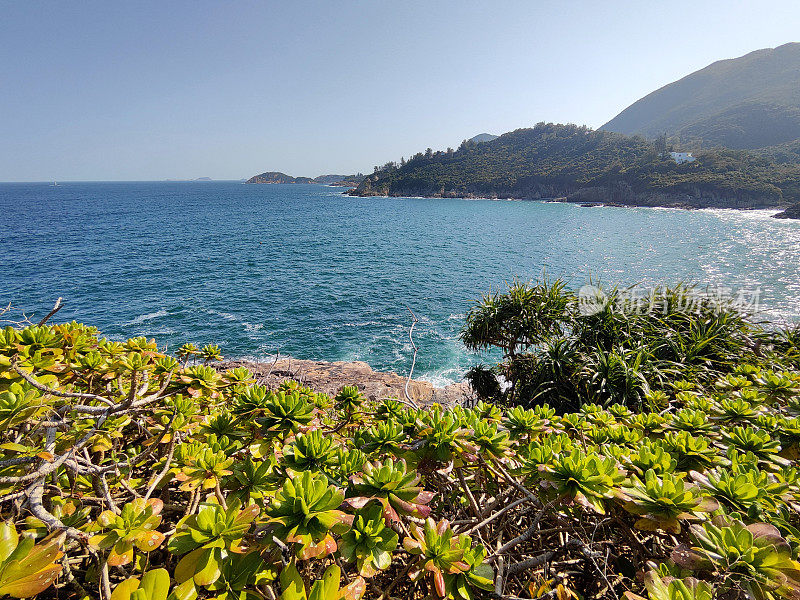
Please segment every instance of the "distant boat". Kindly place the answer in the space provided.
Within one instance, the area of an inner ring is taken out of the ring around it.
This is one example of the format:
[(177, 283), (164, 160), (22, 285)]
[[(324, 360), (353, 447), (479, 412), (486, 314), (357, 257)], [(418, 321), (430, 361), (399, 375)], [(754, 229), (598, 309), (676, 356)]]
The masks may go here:
[(58, 186), (57, 182), (55, 181), (54, 180), (51, 186), (52, 187)]

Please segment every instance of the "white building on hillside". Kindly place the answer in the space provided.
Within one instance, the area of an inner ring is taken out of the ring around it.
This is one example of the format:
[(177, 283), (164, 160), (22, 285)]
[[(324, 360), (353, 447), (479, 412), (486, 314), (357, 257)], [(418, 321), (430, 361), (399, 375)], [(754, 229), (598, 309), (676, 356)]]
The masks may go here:
[(681, 164), (695, 161), (697, 158), (693, 157), (691, 152), (670, 152), (671, 157), (677, 164)]

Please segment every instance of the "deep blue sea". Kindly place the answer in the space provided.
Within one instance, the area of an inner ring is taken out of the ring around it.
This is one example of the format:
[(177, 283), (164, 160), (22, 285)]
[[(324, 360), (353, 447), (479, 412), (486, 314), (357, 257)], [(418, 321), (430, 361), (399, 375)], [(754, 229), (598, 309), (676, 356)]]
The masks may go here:
[(612, 285), (685, 281), (740, 290), (761, 289), (760, 302), (766, 318), (793, 321), (800, 315), (800, 222), (772, 219), (769, 211), (752, 211), (592, 208), (557, 203), (449, 199), (351, 198), (342, 195), (342, 189), (309, 185), (245, 185), (239, 182), (68, 183), (0, 184), (0, 303), (15, 307), (5, 318), (25, 311), (41, 319), (60, 295), (66, 303), (57, 318), (94, 324), (111, 339), (147, 335), (173, 351), (183, 342), (218, 343), (227, 357), (267, 358), (275, 353), (308, 359), (364, 360), (375, 368), (407, 373), (411, 357), (408, 305), (420, 319), (414, 334), (419, 347), (417, 375), (437, 383), (458, 379), (465, 369), (482, 359), (465, 351), (456, 337), (472, 300), (516, 277), (563, 276), (577, 288), (591, 279)]

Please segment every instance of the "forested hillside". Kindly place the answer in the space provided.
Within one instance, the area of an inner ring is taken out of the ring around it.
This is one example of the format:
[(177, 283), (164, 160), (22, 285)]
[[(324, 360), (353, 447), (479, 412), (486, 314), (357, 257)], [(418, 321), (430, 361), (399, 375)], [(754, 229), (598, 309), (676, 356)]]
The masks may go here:
[(695, 162), (678, 165), (670, 157), (664, 144), (660, 146), (639, 136), (631, 137), (606, 131), (595, 131), (582, 126), (539, 123), (534, 128), (517, 130), (480, 144), (465, 141), (458, 150), (419, 153), (406, 162), (388, 163), (369, 176), (351, 193), (362, 196), (379, 195), (401, 196), (518, 198), (523, 199), (562, 198), (578, 202), (615, 202), (632, 205), (750, 208), (776, 206), (800, 200), (800, 164), (779, 164), (768, 158), (742, 151), (712, 150), (699, 153)]

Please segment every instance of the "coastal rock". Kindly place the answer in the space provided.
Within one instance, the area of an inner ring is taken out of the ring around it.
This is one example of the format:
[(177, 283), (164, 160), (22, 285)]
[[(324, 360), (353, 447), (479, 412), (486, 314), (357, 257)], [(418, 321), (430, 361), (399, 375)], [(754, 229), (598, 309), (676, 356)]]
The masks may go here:
[(800, 219), (800, 203), (791, 206), (778, 214), (772, 215), (776, 218), (783, 219)]
[[(333, 396), (345, 385), (356, 385), (366, 397), (372, 400), (379, 400), (383, 398), (405, 398), (404, 391), (406, 378), (392, 372), (381, 372), (373, 370), (367, 363), (359, 361), (349, 362), (333, 362), (302, 360), (291, 358), (281, 358), (277, 361), (261, 362), (240, 360), (226, 361), (215, 366), (221, 371), (237, 367), (245, 367), (252, 372), (260, 384), (273, 388), (286, 380), (296, 380), (318, 392), (328, 393)], [(472, 394), (466, 382), (449, 385), (443, 388), (438, 388), (426, 381), (412, 380), (409, 385), (409, 394), (414, 401), (421, 405), (428, 405), (436, 403), (446, 406), (461, 403)]]

